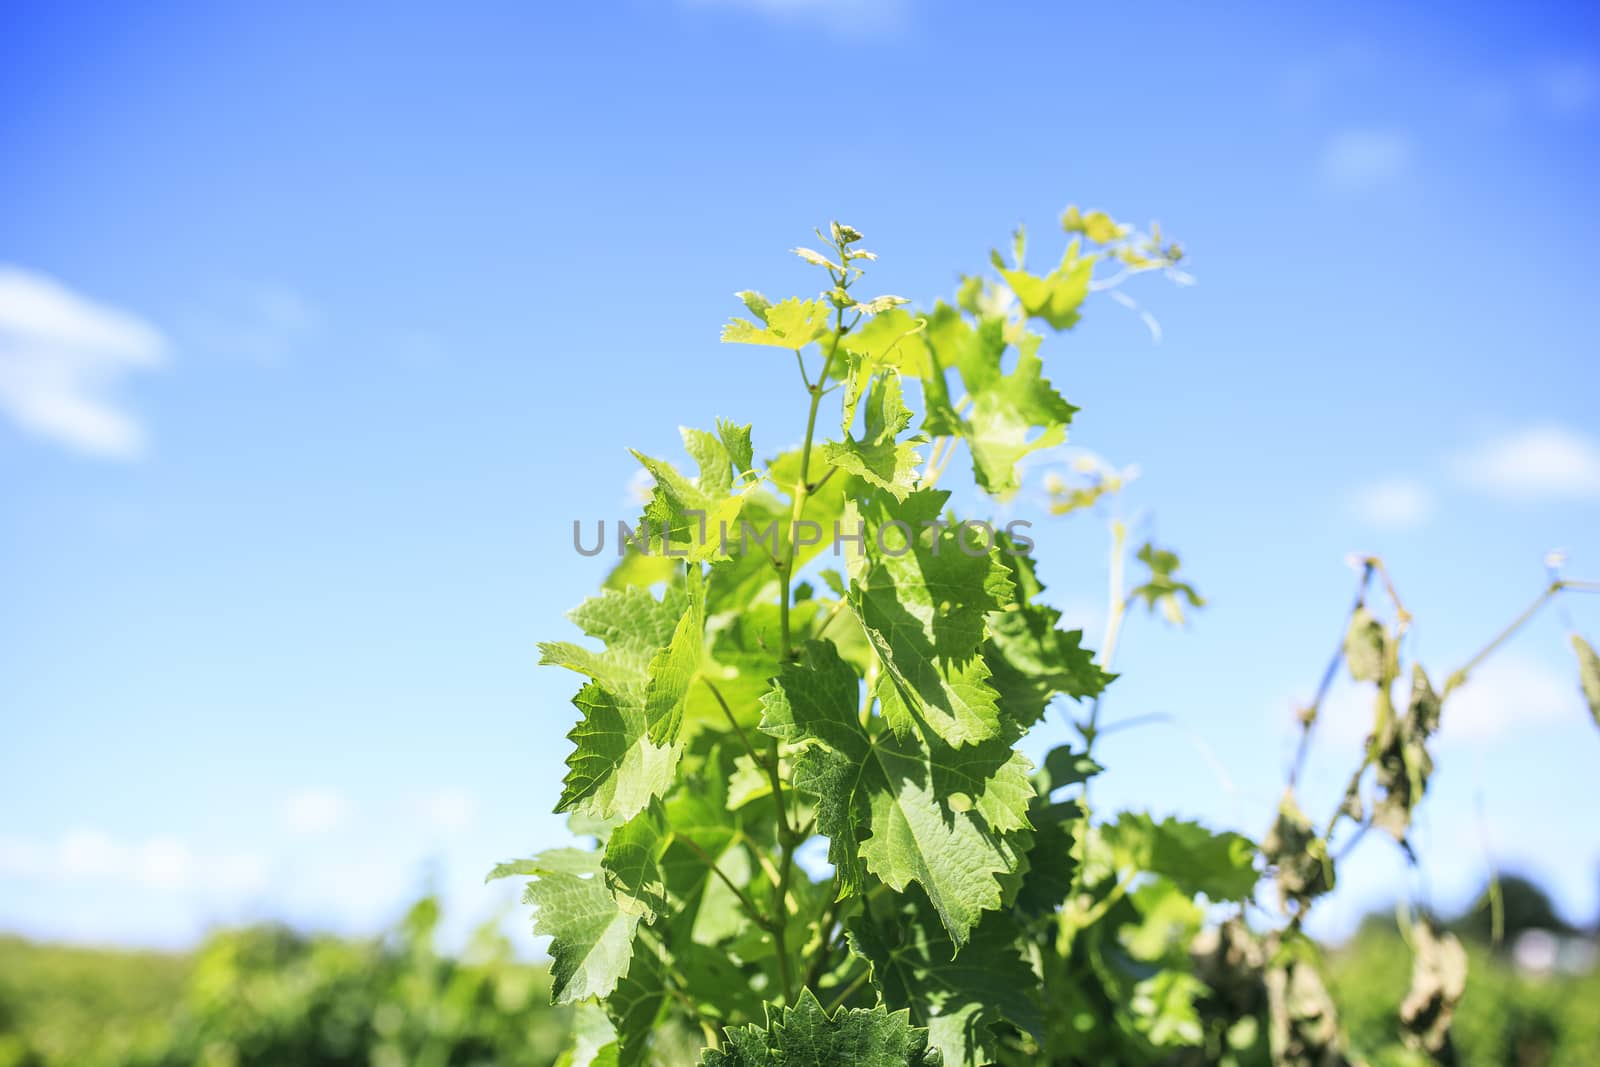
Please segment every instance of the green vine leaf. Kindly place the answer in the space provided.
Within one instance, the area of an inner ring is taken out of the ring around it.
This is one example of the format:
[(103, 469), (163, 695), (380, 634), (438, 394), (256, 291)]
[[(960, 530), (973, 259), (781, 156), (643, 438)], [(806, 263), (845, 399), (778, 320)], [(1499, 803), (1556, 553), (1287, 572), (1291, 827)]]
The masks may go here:
[(1043, 796), (1036, 798), (1029, 811), (1029, 819), (1035, 830), (1023, 864), (1024, 874), (1015, 901), (1017, 912), (1030, 919), (1038, 919), (1057, 911), (1072, 891), (1078, 866), (1075, 855), (1084, 809), (1075, 801), (1052, 802)]
[(1148, 568), (1150, 575), (1149, 580), (1130, 591), (1129, 601), (1144, 600), (1148, 611), (1160, 610), (1164, 618), (1174, 625), (1182, 625), (1184, 621), (1184, 604), (1197, 609), (1205, 606), (1205, 602), (1192, 585), (1176, 577), (1181, 564), (1178, 555), (1170, 550), (1159, 549), (1149, 542), (1137, 551), (1136, 558)]
[(1189, 895), (1204, 894), (1214, 902), (1249, 900), (1260, 877), (1253, 864), (1257, 847), (1248, 839), (1236, 833), (1212, 831), (1195, 822), (1168, 818), (1157, 822), (1149, 814), (1124, 812), (1112, 823), (1100, 829), (1118, 867), (1162, 875)]
[(1034, 562), (1012, 539), (1001, 533), (998, 557), (1009, 570), (1015, 593), (1013, 602), (987, 617), (988, 635), (982, 654), (991, 674), (990, 682), (1010, 716), (1022, 726), (1030, 726), (1042, 719), (1051, 699), (1059, 693), (1080, 700), (1099, 696), (1114, 677), (1098, 667), (1092, 652), (1082, 646), (1082, 631), (1060, 629), (1061, 611), (1038, 601), (1044, 587), (1037, 577)]
[(766, 1028), (749, 1026), (727, 1029), (725, 1048), (706, 1050), (700, 1061), (700, 1067), (921, 1067), (940, 1067), (939, 1053), (929, 1049), (927, 1032), (912, 1025), (907, 1011), (891, 1013), (881, 1006), (873, 1009), (840, 1009), (830, 1017), (810, 991), (804, 990), (793, 1008), (770, 1009)]
[(612, 831), (605, 847), (602, 860), (607, 885), (622, 910), (642, 916), (646, 922), (653, 922), (667, 907), (664, 880), (659, 861), (665, 844), (661, 828), (664, 815), (658, 801)]
[(1080, 255), (1079, 242), (1073, 241), (1069, 245), (1059, 265), (1047, 275), (1037, 277), (1020, 268), (1007, 268), (998, 253), (993, 254), (992, 260), (996, 268), (1017, 297), (1027, 317), (1041, 319), (1057, 331), (1073, 328), (1081, 318), (1080, 309), (1088, 294), (1093, 270), (1098, 257)]
[[(679, 941), (709, 946), (743, 935), (752, 923), (728, 882), (746, 892), (754, 891), (754, 865), (743, 843), (751, 829), (730, 796), (736, 762), (726, 760), (719, 748), (713, 748), (699, 767), (699, 773), (683, 783), (666, 802), (666, 823), (672, 831), (659, 864), (673, 901), (674, 927)], [(768, 778), (758, 770), (755, 780), (764, 784)]]
[(573, 698), (583, 717), (568, 735), (575, 745), (557, 811), (579, 811), (593, 817), (630, 819), (670, 788), (680, 753), (675, 736), (683, 702), (697, 662), (703, 603), (698, 571), (680, 588), (670, 589), (659, 602), (648, 591), (635, 587), (607, 591), (577, 608), (568, 616), (587, 634), (606, 643), (604, 653), (566, 642), (541, 643), (542, 663), (568, 667), (593, 679)]
[[(913, 441), (897, 440), (912, 421), (912, 414), (902, 400), (899, 372), (888, 370), (874, 377), (867, 395), (864, 434), (859, 440), (849, 433), (854, 414), (853, 405), (847, 405), (844, 442), (826, 442), (823, 453), (827, 462), (891, 493), (896, 499), (904, 500), (914, 487), (916, 471), (922, 460)], [(852, 376), (847, 392), (853, 389), (856, 378)]]
[(885, 717), (898, 735), (907, 736), (921, 723), (946, 742), (956, 746), (984, 741), (1002, 734), (1002, 717), (988, 665), (978, 653), (986, 635), (986, 616), (1008, 604), (1014, 592), (1009, 572), (992, 548), (975, 543), (976, 531), (940, 520), (940, 512), (950, 494), (922, 489), (896, 504), (871, 508), (865, 553), (851, 560), (850, 604), (883, 664), (883, 678), (876, 690)]
[(764, 326), (759, 326), (747, 320), (734, 318), (723, 328), (720, 339), (724, 343), (752, 344), (798, 350), (828, 335), (831, 330), (832, 307), (826, 301), (803, 301), (796, 298), (789, 298), (772, 305), (758, 294), (747, 291), (738, 294)]
[(566, 848), (547, 851), (520, 865), (516, 873), (534, 875), (526, 888), (524, 900), (534, 906), (534, 934), (551, 936), (550, 947), (553, 1003), (566, 1004), (611, 994), (634, 958), (634, 938), (641, 916), (621, 909), (603, 878), (600, 853)]
[(926, 377), (930, 366), (927, 344), (922, 335), (924, 322), (903, 309), (897, 308), (878, 313), (840, 339), (839, 347), (867, 377), (883, 369), (893, 369), (915, 378)]
[(991, 1029), (1003, 1020), (1036, 1037), (1042, 1033), (1043, 1020), (1034, 977), (1019, 948), (1020, 928), (1007, 912), (988, 912), (959, 952), (923, 893), (914, 891), (900, 897), (880, 897), (847, 924), (850, 950), (870, 963), (873, 984), (889, 1008), (909, 1010), (912, 1022), (929, 1029), (931, 1044), (940, 1050), (948, 1067), (992, 1063), (998, 1054)]
[(1060, 220), (1063, 230), (1070, 234), (1080, 234), (1096, 244), (1109, 244), (1121, 239), (1129, 234), (1130, 227), (1115, 222), (1113, 218), (1103, 211), (1091, 211), (1084, 214), (1075, 204), (1065, 210)]
[(573, 1043), (557, 1059), (554, 1067), (618, 1067), (618, 1048), (615, 1031), (603, 1008), (592, 1000), (577, 1004), (573, 1014)]
[(652, 1034), (667, 1008), (669, 993), (662, 963), (650, 947), (641, 943), (631, 959), (631, 965), (611, 993), (605, 996), (604, 1006), (617, 1035), (618, 1067), (643, 1067), (648, 1063)]
[(830, 839), (829, 859), (838, 869), (843, 890), (855, 894), (865, 890), (869, 873), (900, 893), (913, 882), (921, 884), (957, 947), (964, 943), (984, 912), (1002, 906), (1002, 880), (1019, 870), (1019, 850), (1027, 846), (1013, 835), (1028, 828), (1027, 809), (1032, 794), (1028, 761), (1002, 741), (956, 749), (933, 738), (899, 737), (891, 730), (872, 731), (858, 716), (860, 681), (829, 642), (810, 642), (798, 662), (785, 668), (773, 692), (763, 699), (762, 731), (803, 748), (795, 767), (795, 786), (816, 800), (818, 831)]
[[(1025, 333), (1019, 338), (1017, 362), (1009, 374), (1001, 368), (1012, 331), (1007, 320), (996, 315), (982, 318), (975, 329), (955, 310), (941, 304), (930, 318), (926, 338), (933, 366), (927, 381), (928, 397), (927, 433), (938, 435), (958, 435), (965, 439), (972, 456), (975, 478), (985, 491), (1003, 500), (1020, 488), (1019, 464), (1028, 454), (1063, 443), (1076, 410), (1042, 376), (1042, 363), (1037, 354), (1041, 337)], [(950, 404), (944, 377), (946, 367), (956, 367), (972, 407), (964, 416)]]
[(697, 461), (698, 476), (690, 480), (669, 463), (632, 451), (654, 481), (641, 518), (639, 532), (650, 552), (663, 559), (679, 558), (694, 563), (727, 559), (729, 545), (735, 544), (742, 512), (752, 483), (735, 484), (751, 471), (753, 462), (748, 428), (724, 422), (719, 424), (719, 435), (685, 427), (680, 429), (686, 451)]

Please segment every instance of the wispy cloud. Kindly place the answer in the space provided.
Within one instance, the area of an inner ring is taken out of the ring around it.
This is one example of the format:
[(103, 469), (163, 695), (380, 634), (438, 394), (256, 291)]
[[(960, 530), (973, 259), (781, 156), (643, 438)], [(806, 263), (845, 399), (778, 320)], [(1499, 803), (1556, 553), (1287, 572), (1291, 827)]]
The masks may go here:
[(1451, 471), (1462, 485), (1504, 497), (1581, 499), (1600, 497), (1600, 446), (1592, 438), (1556, 424), (1532, 427), (1500, 436), (1457, 456), (1451, 463)]
[(291, 356), (299, 345), (320, 326), (321, 316), (310, 300), (290, 287), (275, 283), (259, 283), (228, 288), (213, 297), (201, 308), (187, 315), (183, 327), (187, 347), (263, 364), (277, 364)]
[(0, 265), (0, 409), (24, 430), (92, 455), (121, 459), (136, 458), (146, 444), (143, 426), (115, 400), (116, 389), (129, 374), (162, 366), (166, 359), (168, 343), (158, 330), (129, 313), (91, 301), (52, 278), (19, 268)]
[[(1531, 728), (1545, 728), (1565, 721), (1580, 725), (1587, 720), (1575, 679), (1532, 660), (1509, 653), (1489, 659), (1452, 695), (1441, 714), (1440, 743), (1477, 748)], [(1318, 717), (1318, 728), (1327, 742), (1346, 746), (1363, 741), (1373, 727), (1374, 699), (1372, 687), (1342, 684), (1334, 689)]]
[(685, 6), (692, 8), (716, 8), (747, 11), (793, 24), (813, 23), (840, 34), (849, 35), (899, 29), (905, 25), (910, 11), (910, 0), (683, 0)]
[(1433, 493), (1422, 483), (1412, 479), (1398, 477), (1377, 481), (1359, 487), (1350, 494), (1348, 502), (1352, 513), (1365, 524), (1378, 529), (1395, 530), (1413, 529), (1423, 524), (1432, 514), (1434, 507)]
[(1414, 154), (1414, 145), (1409, 135), (1396, 130), (1360, 129), (1337, 132), (1325, 142), (1318, 164), (1318, 173), (1324, 184), (1341, 191), (1358, 192), (1373, 189), (1403, 176), (1410, 168)]
[(79, 828), (67, 832), (51, 842), (12, 837), (0, 838), (0, 874), (10, 878), (56, 882), (105, 881), (114, 880), (153, 890), (176, 892), (203, 891), (222, 893), (249, 893), (260, 889), (265, 884), (268, 864), (261, 855), (244, 850), (213, 854), (196, 850), (180, 838), (164, 834), (133, 841), (121, 840), (98, 830)]
[(435, 790), (419, 798), (418, 806), (424, 823), (434, 830), (449, 834), (464, 832), (472, 826), (476, 819), (477, 811), (476, 801), (472, 794), (461, 788), (447, 787)]
[(349, 800), (337, 790), (326, 788), (305, 788), (290, 794), (285, 804), (285, 819), (290, 829), (297, 833), (311, 835), (328, 833), (338, 829), (346, 822), (350, 814)]

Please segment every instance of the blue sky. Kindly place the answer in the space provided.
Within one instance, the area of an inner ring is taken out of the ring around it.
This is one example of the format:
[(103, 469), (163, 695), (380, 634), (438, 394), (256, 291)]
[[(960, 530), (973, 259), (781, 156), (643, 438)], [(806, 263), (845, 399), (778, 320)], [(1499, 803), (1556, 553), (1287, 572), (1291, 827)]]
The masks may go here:
[[(688, 3), (482, 4), (453, 19), (418, 5), (0, 5), (0, 926), (52, 937), (182, 945), (211, 923), (269, 914), (340, 929), (374, 929), (423, 886), (442, 888), (462, 923), (490, 913), (505, 899), (478, 884), (489, 863), (563, 839), (553, 815), (574, 680), (536, 665), (535, 641), (569, 632), (561, 617), (604, 573), (570, 551), (571, 519), (629, 516), (630, 447), (676, 456), (676, 428), (728, 416), (755, 423), (758, 451), (794, 445), (804, 417), (790, 365), (715, 341), (736, 289), (811, 293), (815, 276), (783, 251), (835, 216), (868, 234), (878, 289), (932, 301), (1025, 221), (1044, 250), (1067, 202), (1161, 223), (1191, 250), (1195, 287), (1134, 286), (1164, 339), (1109, 299), (1044, 351), (1049, 375), (1081, 409), (1073, 442), (1143, 472), (1123, 506), (1140, 531), (1177, 548), (1212, 605), (1181, 633), (1140, 617), (1126, 633), (1108, 720), (1163, 712), (1173, 720), (1108, 736), (1100, 801), (1183, 813), (1259, 835), (1283, 781), (1293, 703), (1307, 697), (1339, 631), (1353, 581), (1348, 552), (1383, 553), (1417, 618), (1415, 646), (1436, 676), (1456, 666), (1536, 593), (1547, 550), (1566, 549), (1573, 577), (1600, 577), (1600, 441), (1595, 340), (1600, 35), (1585, 5), (1146, 6), (1136, 18), (1101, 5), (709, 0)], [(1448, 714), (1415, 877), (1376, 839), (1362, 846), (1321, 922), (1330, 933), (1399, 891), (1451, 908), (1473, 894), (1491, 858), (1546, 880), (1575, 919), (1600, 912), (1600, 739), (1579, 698), (1561, 614), (1553, 611), (1512, 643)], [(1026, 495), (1052, 597), (1097, 640), (1105, 576), (1104, 529), (1093, 520), (1047, 522)], [(1309, 785), (1333, 792), (1360, 741), (1365, 710), (1341, 689)], [(1569, 621), (1600, 637), (1600, 604), (1572, 603)]]

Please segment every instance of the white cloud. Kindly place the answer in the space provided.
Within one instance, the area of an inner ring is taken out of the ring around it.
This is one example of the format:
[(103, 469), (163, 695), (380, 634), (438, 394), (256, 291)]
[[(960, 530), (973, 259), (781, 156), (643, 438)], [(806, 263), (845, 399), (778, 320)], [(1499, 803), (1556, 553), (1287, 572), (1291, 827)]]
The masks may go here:
[(647, 469), (640, 467), (633, 472), (626, 485), (623, 507), (627, 509), (636, 509), (650, 501), (656, 481)]
[[(1539, 663), (1514, 655), (1501, 654), (1486, 661), (1449, 699), (1442, 712), (1439, 742), (1446, 745), (1480, 746), (1531, 727), (1544, 727), (1564, 721), (1580, 721), (1584, 714), (1575, 681)], [(1321, 707), (1317, 727), (1320, 742), (1345, 750), (1361, 745), (1372, 729), (1375, 711), (1374, 687), (1341, 680)], [(1400, 700), (1409, 681), (1396, 683), (1395, 698)], [(1442, 670), (1432, 678), (1436, 686), (1443, 683)], [(1280, 724), (1287, 719), (1280, 709), (1275, 718)]]
[(441, 788), (420, 798), (420, 807), (424, 822), (433, 829), (447, 833), (459, 833), (469, 829), (475, 820), (477, 808), (475, 798), (465, 790), (457, 788)]
[(1070, 597), (1057, 606), (1062, 612), (1062, 627), (1068, 629), (1081, 629), (1084, 634), (1084, 644), (1096, 649), (1104, 634), (1107, 621), (1107, 606), (1104, 598), (1081, 597)]
[(1433, 494), (1426, 486), (1414, 480), (1405, 478), (1389, 478), (1360, 487), (1350, 494), (1349, 505), (1354, 515), (1367, 525), (1382, 529), (1401, 530), (1415, 528), (1427, 520), (1432, 513), (1434, 506)]
[(1326, 185), (1342, 191), (1364, 191), (1381, 185), (1402, 175), (1409, 169), (1413, 154), (1413, 143), (1407, 134), (1386, 130), (1349, 130), (1335, 134), (1325, 143), (1318, 165), (1319, 174)]
[(344, 824), (350, 814), (350, 805), (344, 795), (335, 790), (326, 788), (307, 788), (295, 792), (288, 798), (285, 808), (286, 821), (292, 831), (303, 834), (320, 834), (332, 832)]
[(178, 837), (163, 833), (138, 841), (122, 841), (96, 829), (79, 828), (68, 831), (52, 843), (20, 838), (0, 838), (0, 876), (58, 883), (113, 881), (162, 892), (202, 891), (226, 895), (255, 892), (265, 885), (268, 864), (258, 853), (234, 851), (212, 854), (198, 852)]
[(128, 374), (161, 366), (166, 361), (167, 341), (156, 329), (128, 313), (92, 302), (49, 277), (14, 267), (0, 266), (0, 408), (25, 430), (91, 454), (120, 459), (137, 457), (146, 437), (138, 421), (114, 401), (115, 388)]
[(1452, 464), (1453, 472), (1462, 484), (1501, 496), (1530, 498), (1539, 497), (1588, 498), (1600, 496), (1600, 445), (1590, 438), (1560, 426), (1547, 424), (1504, 435), (1458, 456)]
[(1528, 728), (1566, 721), (1578, 722), (1583, 714), (1575, 680), (1532, 661), (1514, 656), (1505, 656), (1491, 659), (1475, 671), (1446, 704), (1441, 718), (1440, 743), (1483, 744)]

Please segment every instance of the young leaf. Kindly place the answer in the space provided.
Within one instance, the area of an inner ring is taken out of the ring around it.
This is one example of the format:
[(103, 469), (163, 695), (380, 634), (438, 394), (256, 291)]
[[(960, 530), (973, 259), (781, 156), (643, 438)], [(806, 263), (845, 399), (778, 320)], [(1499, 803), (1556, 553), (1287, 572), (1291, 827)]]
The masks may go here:
[(1056, 330), (1066, 330), (1077, 324), (1081, 316), (1079, 310), (1087, 296), (1096, 256), (1079, 256), (1075, 241), (1069, 248), (1057, 268), (1041, 277), (1020, 269), (1007, 269), (996, 254), (994, 258), (996, 268), (1016, 295), (1027, 317), (1042, 319)]
[(600, 854), (576, 849), (555, 849), (541, 854), (530, 861), (536, 877), (526, 885), (525, 901), (535, 906), (534, 934), (551, 936), (552, 1001), (559, 1004), (573, 1003), (592, 996), (607, 997), (627, 971), (634, 955), (634, 937), (641, 916), (622, 910), (603, 880)]
[(851, 436), (847, 424), (845, 441), (824, 444), (824, 456), (828, 462), (881, 488), (902, 500), (911, 492), (921, 458), (914, 443), (897, 440), (911, 422), (912, 414), (903, 404), (899, 374), (891, 369), (873, 378), (867, 400), (864, 434), (861, 440)]
[[(975, 329), (959, 313), (941, 303), (929, 318), (925, 336), (931, 367), (925, 383), (927, 405), (926, 432), (933, 435), (958, 435), (966, 440), (972, 455), (975, 478), (988, 493), (1004, 499), (1021, 485), (1017, 464), (1031, 452), (1062, 443), (1076, 408), (1065, 400), (1041, 374), (1042, 364), (1037, 354), (1040, 337), (1030, 334), (1021, 337), (1016, 365), (1009, 374), (1002, 372), (1002, 362), (1008, 347), (1008, 322), (1001, 316), (984, 316)], [(965, 417), (950, 404), (944, 369), (956, 367), (972, 406)]]
[(765, 329), (743, 319), (734, 318), (722, 329), (721, 342), (762, 345), (798, 350), (830, 333), (831, 308), (825, 301), (802, 301), (797, 298), (788, 298), (776, 304), (769, 304), (757, 294), (740, 294), (750, 307), (749, 296), (753, 295), (760, 299), (764, 312), (756, 312), (764, 324)]
[(721, 428), (728, 435), (732, 448), (718, 435), (685, 427), (680, 430), (686, 450), (696, 461), (699, 473), (695, 479), (686, 478), (672, 464), (633, 451), (654, 482), (640, 521), (640, 530), (650, 550), (662, 556), (687, 559), (691, 563), (725, 559), (729, 554), (725, 543), (738, 534), (740, 514), (749, 494), (749, 484), (735, 488), (735, 477), (750, 472), (752, 465), (748, 429), (724, 423)]
[(859, 302), (854, 305), (854, 309), (867, 316), (875, 316), (909, 303), (906, 298), (892, 295), (882, 295), (866, 301)]
[(718, 436), (728, 457), (732, 463), (734, 473), (736, 477), (753, 471), (754, 464), (750, 424), (738, 425), (731, 420), (719, 418), (716, 423)]
[(929, 359), (926, 340), (922, 336), (924, 321), (897, 307), (877, 314), (840, 339), (839, 348), (858, 363), (864, 375), (869, 376), (884, 368), (891, 368), (920, 379), (928, 373)]
[(795, 1007), (769, 1011), (767, 1027), (728, 1028), (726, 1048), (705, 1050), (699, 1067), (906, 1067), (939, 1067), (938, 1052), (929, 1050), (927, 1031), (912, 1026), (907, 1011), (891, 1013), (881, 1006), (871, 1009), (839, 1009), (831, 1018), (808, 988), (802, 992)]
[(826, 267), (838, 273), (843, 273), (843, 267), (834, 263), (825, 256), (811, 249), (803, 247), (798, 247), (791, 250), (791, 252), (809, 264)]
[(568, 735), (575, 745), (557, 811), (579, 811), (598, 818), (631, 818), (670, 787), (679, 754), (674, 731), (697, 642), (701, 600), (697, 577), (657, 600), (646, 590), (634, 587), (608, 591), (576, 608), (569, 616), (585, 633), (606, 643), (604, 653), (565, 642), (541, 643), (542, 663), (565, 666), (592, 678), (573, 700), (584, 716)]
[(1183, 602), (1194, 608), (1202, 608), (1206, 603), (1192, 585), (1175, 577), (1180, 566), (1179, 555), (1169, 550), (1157, 549), (1152, 543), (1147, 543), (1139, 549), (1136, 558), (1150, 570), (1149, 580), (1130, 591), (1128, 600), (1142, 599), (1152, 613), (1159, 607), (1165, 619), (1176, 626), (1184, 623)]
[(979, 483), (990, 494), (1005, 500), (1020, 487), (1019, 463), (1034, 451), (1056, 446), (1066, 440), (1068, 426), (1078, 409), (1066, 401), (1042, 375), (1042, 363), (1036, 353), (1040, 338), (1030, 334), (1020, 343), (1016, 365), (1010, 374), (1000, 375), (998, 365), (986, 368), (987, 373), (975, 380), (963, 372), (964, 382), (973, 402), (964, 431), (973, 459), (974, 471)]
[(1127, 235), (1131, 231), (1128, 226), (1116, 223), (1109, 215), (1101, 211), (1093, 211), (1083, 214), (1076, 205), (1067, 207), (1061, 218), (1061, 225), (1066, 233), (1083, 235), (1089, 240), (1098, 244), (1109, 244)]

